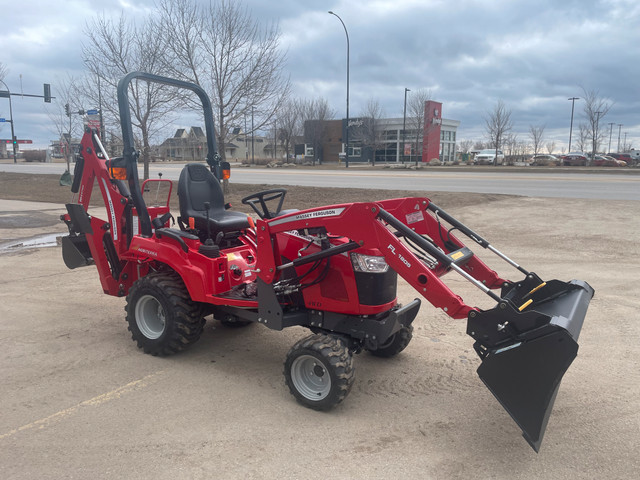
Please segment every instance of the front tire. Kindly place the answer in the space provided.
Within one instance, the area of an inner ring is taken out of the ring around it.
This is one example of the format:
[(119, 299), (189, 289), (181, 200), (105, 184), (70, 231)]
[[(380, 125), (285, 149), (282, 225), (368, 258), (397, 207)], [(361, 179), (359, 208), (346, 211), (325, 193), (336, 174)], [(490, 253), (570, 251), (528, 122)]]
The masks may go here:
[(372, 355), (384, 358), (390, 358), (402, 352), (408, 345), (412, 339), (413, 327), (412, 325), (408, 326), (404, 326), (390, 337), (386, 342), (374, 350), (369, 350)]
[(127, 303), (125, 309), (127, 313), (126, 320), (133, 339), (144, 352), (153, 355), (167, 356), (180, 351), (198, 340), (203, 330), (205, 322), (202, 309), (198, 303), (192, 301), (186, 288), (180, 277), (176, 273), (155, 272), (138, 279), (132, 286), (126, 299)]
[(324, 334), (313, 334), (299, 341), (288, 352), (284, 366), (285, 381), (292, 395), (303, 405), (312, 409), (322, 411), (332, 409), (346, 398), (351, 388), (355, 378), (353, 363), (353, 357), (344, 340)]

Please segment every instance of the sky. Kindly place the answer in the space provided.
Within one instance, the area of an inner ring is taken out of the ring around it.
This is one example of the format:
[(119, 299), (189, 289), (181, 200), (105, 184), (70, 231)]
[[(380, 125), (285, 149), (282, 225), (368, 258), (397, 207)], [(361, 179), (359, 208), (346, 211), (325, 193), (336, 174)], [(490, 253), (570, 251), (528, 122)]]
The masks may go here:
[[(350, 117), (361, 115), (370, 99), (378, 100), (386, 117), (403, 117), (404, 89), (430, 91), (433, 99), (443, 103), (442, 117), (460, 121), (458, 140), (486, 140), (485, 120), (500, 100), (511, 111), (512, 131), (520, 140), (528, 141), (530, 126), (545, 126), (545, 143), (555, 142), (557, 153), (567, 147), (571, 114), (571, 97), (584, 97), (584, 91), (595, 91), (612, 106), (599, 125), (611, 133), (611, 151), (617, 151), (618, 136), (640, 149), (640, 3), (636, 0), (367, 0), (278, 0), (244, 0), (254, 18), (266, 22), (277, 21), (282, 34), (281, 43), (287, 54), (286, 74), (290, 75), (293, 96), (303, 98), (325, 97), (340, 119), (346, 115), (346, 35), (340, 20), (327, 12), (332, 11), (342, 18), (349, 34)], [(82, 61), (82, 47), (87, 23), (98, 15), (118, 17), (123, 12), (132, 19), (142, 18), (154, 8), (154, 0), (56, 0), (24, 0), (18, 3), (3, 0), (3, 33), (0, 39), (0, 61), (9, 72), (4, 79), (11, 92), (43, 95), (43, 83), (50, 83), (54, 97), (57, 84), (70, 76), (81, 77), (85, 72)], [(33, 147), (45, 147), (57, 137), (48, 112), (55, 108), (36, 98), (12, 96), (14, 124), (17, 138), (33, 140)], [(578, 124), (585, 121), (583, 100), (575, 100), (574, 138)], [(8, 100), (0, 97), (0, 117), (9, 118)], [(10, 139), (10, 125), (0, 123), (0, 138)]]

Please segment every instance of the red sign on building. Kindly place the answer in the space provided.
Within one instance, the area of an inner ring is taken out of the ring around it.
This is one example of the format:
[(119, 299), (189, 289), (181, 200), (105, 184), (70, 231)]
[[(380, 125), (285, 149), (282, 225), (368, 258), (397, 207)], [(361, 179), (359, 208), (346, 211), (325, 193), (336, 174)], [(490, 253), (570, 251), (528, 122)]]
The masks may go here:
[(422, 162), (429, 162), (434, 159), (439, 159), (440, 153), (441, 123), (442, 125), (442, 103), (433, 101), (425, 101), (425, 108), (424, 118), (423, 141)]

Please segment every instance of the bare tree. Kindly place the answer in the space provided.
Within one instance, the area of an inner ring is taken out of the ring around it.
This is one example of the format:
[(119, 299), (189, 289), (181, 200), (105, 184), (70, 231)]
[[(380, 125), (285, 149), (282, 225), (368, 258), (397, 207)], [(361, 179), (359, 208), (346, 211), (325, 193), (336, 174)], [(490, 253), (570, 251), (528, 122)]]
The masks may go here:
[(202, 34), (205, 27), (205, 11), (194, 0), (161, 0), (157, 5), (159, 13), (157, 18), (153, 20), (157, 35), (165, 39), (165, 49), (163, 57), (163, 68), (167, 76), (175, 78), (183, 78), (201, 86), (200, 77), (205, 60), (201, 40)]
[(327, 132), (326, 121), (334, 118), (336, 114), (334, 110), (329, 105), (328, 101), (323, 98), (316, 98), (318, 99), (302, 101), (300, 107), (300, 115), (304, 130), (304, 136), (305, 142), (312, 145), (314, 153), (313, 160), (314, 166), (317, 159), (322, 159), (322, 146), (325, 142)]
[[(100, 15), (85, 26), (87, 41), (83, 46), (83, 60), (91, 74), (85, 80), (81, 88), (82, 92), (87, 99), (97, 106), (99, 91), (97, 83), (100, 82), (101, 95), (106, 99), (102, 102), (103, 109), (114, 119), (119, 119), (116, 95), (117, 82), (126, 74), (133, 71), (143, 71), (149, 73), (163, 75), (163, 64), (161, 60), (165, 47), (163, 38), (158, 36), (153, 23), (149, 20), (143, 22), (139, 25), (126, 19), (122, 14), (119, 19), (114, 21)], [(141, 158), (144, 164), (144, 178), (149, 178), (150, 144), (151, 138), (170, 123), (171, 115), (175, 108), (175, 101), (180, 95), (177, 89), (154, 83), (133, 80), (129, 88), (129, 99), (133, 126), (138, 128), (140, 135)]]
[(587, 149), (587, 145), (589, 140), (589, 129), (587, 125), (581, 122), (579, 125), (578, 140), (577, 138), (578, 150), (579, 152), (583, 152)]
[(590, 161), (593, 161), (594, 156), (597, 152), (600, 144), (606, 136), (605, 129), (599, 129), (600, 122), (608, 112), (612, 105), (605, 99), (600, 97), (598, 91), (592, 90), (587, 90), (583, 87), (584, 103), (584, 112), (587, 122), (588, 135), (591, 141), (591, 156)]
[(469, 139), (465, 139), (458, 142), (458, 150), (463, 153), (469, 153), (469, 151), (473, 148), (474, 142), (474, 141)]
[(535, 157), (542, 149), (545, 125), (535, 126), (530, 124), (529, 131), (529, 136), (533, 149), (533, 156)]
[[(502, 142), (504, 147), (503, 149), (505, 156), (505, 161), (512, 165), (516, 160), (518, 155), (519, 149), (519, 145), (518, 134), (514, 133), (508, 133), (504, 135)], [(494, 160), (494, 164), (496, 163)]]
[(556, 145), (554, 141), (551, 141), (546, 144), (547, 153), (550, 155), (552, 155), (556, 147)]
[(205, 6), (199, 6), (195, 0), (163, 0), (160, 5), (160, 17), (158, 25), (162, 32), (173, 75), (198, 84), (210, 93), (216, 119), (216, 132), (220, 153), (224, 157), (224, 145), (233, 126), (239, 124), (244, 117), (253, 113), (256, 122), (252, 134), (273, 122), (274, 117), (288, 97), (290, 86), (289, 79), (282, 76), (286, 55), (279, 47), (280, 33), (278, 25), (273, 23), (263, 28), (259, 22), (253, 19), (246, 7), (242, 3), (229, 0), (218, 0)]
[(489, 146), (484, 142), (479, 140), (474, 142), (473, 147), (474, 150), (482, 150), (487, 148)]
[(278, 113), (277, 120), (278, 129), (277, 136), (278, 142), (284, 147), (287, 163), (289, 162), (290, 154), (293, 141), (295, 136), (301, 136), (302, 132), (301, 117), (302, 104), (300, 100), (290, 98), (285, 101)]
[(364, 124), (361, 130), (362, 136), (362, 142), (363, 146), (371, 150), (372, 157), (371, 158), (372, 165), (375, 165), (376, 151), (384, 147), (383, 136), (383, 132), (379, 122), (384, 116), (384, 112), (378, 100), (373, 98), (370, 98), (360, 116), (367, 119)]
[[(410, 93), (407, 103), (407, 124), (411, 131), (411, 135), (405, 140), (413, 140), (414, 145), (413, 154), (415, 157), (416, 165), (422, 154), (422, 144), (424, 133), (425, 103), (432, 98), (431, 90), (426, 89), (421, 89)], [(404, 145), (401, 147), (404, 149)]]
[(513, 125), (511, 118), (511, 111), (507, 109), (502, 100), (499, 100), (492, 111), (485, 118), (485, 128), (491, 144), (495, 149), (494, 165), (497, 164), (498, 150), (500, 149), (504, 136), (512, 129)]
[[(70, 165), (73, 153), (71, 147), (72, 138), (74, 134), (78, 134), (82, 125), (81, 118), (78, 112), (83, 109), (76, 94), (76, 83), (73, 77), (68, 77), (65, 79), (58, 79), (56, 82), (56, 93), (57, 101), (46, 108), (47, 115), (50, 121), (50, 130), (57, 136), (61, 143), (65, 143), (65, 154), (67, 166), (67, 171), (70, 171)], [(66, 105), (69, 105), (69, 110), (72, 115), (66, 115)]]

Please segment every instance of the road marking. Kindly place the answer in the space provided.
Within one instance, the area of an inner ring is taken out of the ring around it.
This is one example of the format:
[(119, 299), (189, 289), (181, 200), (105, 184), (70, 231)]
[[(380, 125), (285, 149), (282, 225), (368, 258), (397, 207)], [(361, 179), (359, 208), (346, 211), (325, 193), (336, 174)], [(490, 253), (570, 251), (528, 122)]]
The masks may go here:
[(119, 398), (125, 394), (148, 386), (151, 382), (156, 377), (164, 373), (162, 370), (158, 372), (148, 375), (138, 380), (134, 381), (108, 392), (79, 403), (69, 408), (60, 411), (49, 416), (35, 421), (12, 430), (4, 434), (0, 435), (0, 440), (10, 437), (20, 432), (36, 428), (43, 429), (51, 423), (74, 414), (83, 407), (90, 406), (97, 406)]

